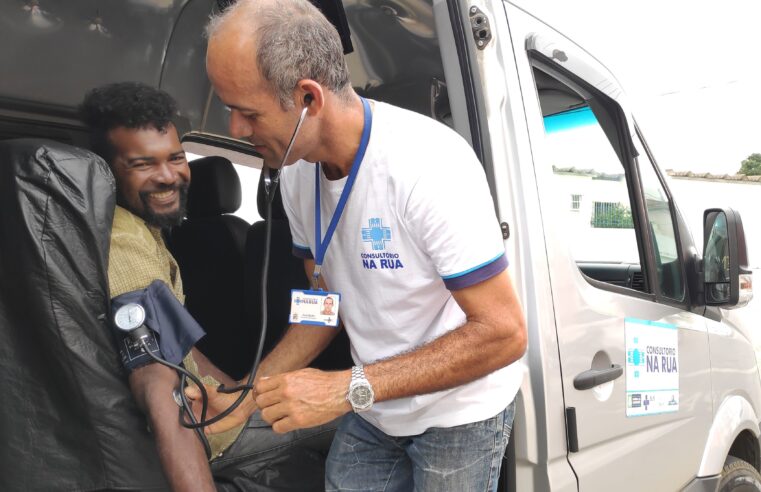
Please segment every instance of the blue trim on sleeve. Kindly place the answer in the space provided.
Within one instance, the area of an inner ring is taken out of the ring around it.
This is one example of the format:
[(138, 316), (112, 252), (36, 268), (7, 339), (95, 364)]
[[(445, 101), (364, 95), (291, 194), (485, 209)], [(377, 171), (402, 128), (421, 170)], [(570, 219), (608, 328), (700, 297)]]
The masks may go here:
[(292, 254), (297, 257), (303, 259), (313, 259), (313, 255), (310, 248), (306, 246), (302, 246), (292, 242)]
[(496, 261), (500, 258), (504, 256), (504, 253), (500, 253), (500, 254), (493, 258), (487, 261), (476, 266), (459, 273), (457, 273), (441, 277), (444, 280), (448, 280), (466, 275), (474, 271), (484, 267)]
[(443, 280), (446, 288), (451, 291), (457, 290), (477, 284), (497, 275), (506, 269), (508, 265), (507, 259), (504, 253), (491, 260), (459, 274), (443, 277)]

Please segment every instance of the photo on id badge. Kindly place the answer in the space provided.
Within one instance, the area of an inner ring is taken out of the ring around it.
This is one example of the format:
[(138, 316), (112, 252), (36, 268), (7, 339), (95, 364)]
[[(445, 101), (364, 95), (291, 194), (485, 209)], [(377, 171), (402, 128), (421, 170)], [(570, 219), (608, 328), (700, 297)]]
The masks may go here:
[(338, 315), (340, 300), (340, 294), (334, 292), (314, 290), (299, 290), (293, 289), (291, 292), (291, 299), (290, 322), (309, 325), (338, 327)]

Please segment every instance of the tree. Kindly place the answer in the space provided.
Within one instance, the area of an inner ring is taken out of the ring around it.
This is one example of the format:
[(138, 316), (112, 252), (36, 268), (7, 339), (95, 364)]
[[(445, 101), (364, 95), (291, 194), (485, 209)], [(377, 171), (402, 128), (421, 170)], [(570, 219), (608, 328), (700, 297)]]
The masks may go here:
[(631, 211), (629, 207), (620, 203), (606, 202), (594, 202), (594, 212), (589, 225), (595, 228), (614, 228), (619, 229), (634, 228), (633, 219)]
[(753, 153), (746, 159), (742, 161), (740, 170), (739, 171), (740, 174), (751, 176), (761, 175), (761, 153)]

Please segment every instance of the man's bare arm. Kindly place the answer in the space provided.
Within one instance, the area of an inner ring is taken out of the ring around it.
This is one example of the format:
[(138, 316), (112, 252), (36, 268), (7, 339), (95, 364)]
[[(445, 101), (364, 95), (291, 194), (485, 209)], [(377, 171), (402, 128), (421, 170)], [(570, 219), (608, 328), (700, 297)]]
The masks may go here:
[(451, 293), (468, 318), (464, 325), (421, 347), (417, 350), (366, 366), (365, 373), (375, 392), (376, 401), (381, 401), (434, 392), (462, 385), (491, 373), (519, 359), (526, 350), (527, 338), (524, 317), (509, 276), (506, 271), (493, 278), (472, 286)]
[[(468, 317), (464, 325), (413, 351), (365, 366), (365, 373), (375, 392), (376, 402), (444, 390), (478, 379), (519, 359), (525, 351), (527, 337), (524, 318), (507, 271), (478, 284), (453, 292), (453, 296)], [(350, 371), (326, 372), (305, 369), (261, 380), (256, 387), (260, 395), (256, 401), (263, 409), (262, 414), (277, 432), (287, 432), (293, 429), (316, 426), (352, 410), (345, 397), (350, 379)]]
[(202, 377), (207, 375), (212, 377), (226, 386), (230, 387), (238, 384), (235, 380), (217, 367), (200, 351), (194, 347), (191, 351), (193, 359), (197, 365), (198, 371)]
[[(338, 329), (330, 327), (308, 326), (295, 324), (289, 326), (283, 338), (261, 362), (255, 378), (255, 382), (263, 377), (267, 377), (303, 368), (313, 361), (329, 344), (338, 333)], [(207, 428), (207, 433), (216, 433), (223, 432), (243, 423), (258, 407), (255, 400), (256, 392), (250, 392), (242, 403), (229, 416), (217, 423), (213, 424)], [(206, 386), (209, 397), (208, 419), (226, 410), (237, 398), (239, 393), (230, 394), (218, 393), (215, 388)], [(187, 387), (186, 396), (196, 401), (200, 399), (200, 391), (193, 387)], [(311, 278), (314, 267), (314, 260), (306, 259), (304, 263), (305, 270), (307, 277)], [(327, 289), (321, 278), (320, 283), (322, 288)], [(238, 383), (242, 384), (246, 382), (247, 377)], [(200, 405), (193, 405), (196, 410)]]
[(155, 440), (162, 467), (173, 491), (216, 491), (203, 445), (193, 430), (182, 427), (179, 422), (179, 408), (174, 399), (172, 393), (179, 384), (179, 378), (174, 370), (156, 363), (152, 363), (137, 369), (130, 374), (129, 379), (130, 387), (139, 407), (147, 415)]

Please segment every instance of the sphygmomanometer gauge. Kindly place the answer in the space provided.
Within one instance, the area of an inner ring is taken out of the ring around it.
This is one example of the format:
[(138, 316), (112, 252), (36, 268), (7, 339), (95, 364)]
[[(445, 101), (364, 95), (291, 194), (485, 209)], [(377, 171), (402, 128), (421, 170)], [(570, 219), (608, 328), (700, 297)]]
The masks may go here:
[(128, 333), (135, 330), (143, 325), (146, 317), (144, 308), (140, 305), (135, 303), (129, 303), (119, 308), (114, 315), (114, 323), (117, 328)]

